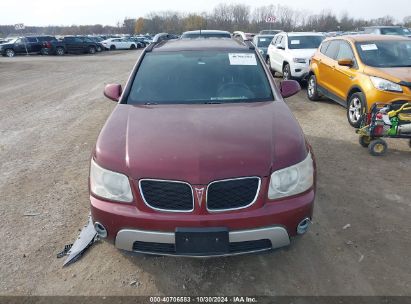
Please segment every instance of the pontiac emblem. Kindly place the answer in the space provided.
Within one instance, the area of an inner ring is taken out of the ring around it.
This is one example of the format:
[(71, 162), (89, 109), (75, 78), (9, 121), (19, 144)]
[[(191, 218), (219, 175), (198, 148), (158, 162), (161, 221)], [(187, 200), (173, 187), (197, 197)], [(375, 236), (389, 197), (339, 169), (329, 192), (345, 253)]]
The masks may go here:
[(197, 197), (200, 207), (201, 207), (203, 195), (204, 193), (205, 187), (203, 187), (199, 188), (195, 187), (195, 190)]

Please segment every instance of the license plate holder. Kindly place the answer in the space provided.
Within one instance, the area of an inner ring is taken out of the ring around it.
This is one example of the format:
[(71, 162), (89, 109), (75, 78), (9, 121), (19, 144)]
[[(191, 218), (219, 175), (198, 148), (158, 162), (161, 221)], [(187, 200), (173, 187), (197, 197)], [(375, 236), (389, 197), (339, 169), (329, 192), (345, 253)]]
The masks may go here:
[(176, 249), (176, 253), (180, 255), (201, 256), (223, 255), (229, 253), (229, 233), (227, 228), (177, 228), (175, 232)]

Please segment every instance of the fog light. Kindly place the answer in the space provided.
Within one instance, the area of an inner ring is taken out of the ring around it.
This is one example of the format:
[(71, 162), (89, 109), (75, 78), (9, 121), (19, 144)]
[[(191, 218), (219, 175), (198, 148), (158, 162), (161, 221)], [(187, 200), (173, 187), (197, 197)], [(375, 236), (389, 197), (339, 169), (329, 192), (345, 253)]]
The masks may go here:
[(94, 225), (94, 227), (99, 237), (104, 239), (105, 238), (106, 238), (108, 234), (106, 228), (100, 223), (96, 222)]
[(311, 223), (311, 220), (308, 218), (306, 218), (300, 222), (297, 227), (297, 232), (300, 236), (301, 235), (305, 234), (308, 230)]

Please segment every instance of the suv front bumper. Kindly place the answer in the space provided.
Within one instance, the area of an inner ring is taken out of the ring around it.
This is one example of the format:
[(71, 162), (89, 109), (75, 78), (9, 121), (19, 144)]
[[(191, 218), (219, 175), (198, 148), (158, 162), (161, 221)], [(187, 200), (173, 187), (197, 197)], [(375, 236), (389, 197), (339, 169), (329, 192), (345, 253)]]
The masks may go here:
[(211, 257), (246, 254), (265, 251), (290, 245), (290, 238), (285, 228), (281, 227), (268, 227), (258, 229), (235, 231), (229, 231), (229, 250), (225, 253), (209, 253), (205, 254), (193, 253), (179, 253), (176, 249), (176, 234), (168, 232), (160, 232), (136, 230), (127, 229), (119, 231), (115, 241), (115, 245), (118, 249), (148, 254), (158, 254), (172, 256), (197, 257)]
[[(230, 251), (226, 255), (233, 255), (274, 249), (289, 245), (291, 237), (297, 235), (297, 227), (302, 220), (312, 218), (315, 191), (312, 189), (300, 195), (275, 201), (266, 201), (259, 206), (254, 206), (242, 210), (219, 213), (203, 214), (186, 214), (152, 211), (148, 212), (139, 209), (139, 205), (108, 202), (90, 195), (93, 222), (101, 224), (107, 231), (107, 240), (115, 244), (117, 248), (129, 251), (166, 255), (183, 255), (177, 253), (175, 249), (176, 239), (176, 231), (181, 228), (190, 229), (204, 229), (220, 227), (227, 228)], [(182, 256), (192, 256), (186, 254)]]

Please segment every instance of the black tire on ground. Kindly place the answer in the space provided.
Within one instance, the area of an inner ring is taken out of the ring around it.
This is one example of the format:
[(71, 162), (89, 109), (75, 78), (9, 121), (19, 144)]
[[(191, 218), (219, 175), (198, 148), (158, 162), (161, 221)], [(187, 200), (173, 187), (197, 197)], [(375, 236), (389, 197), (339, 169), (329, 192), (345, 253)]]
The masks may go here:
[(287, 62), (283, 67), (283, 72), (282, 70), (283, 76), (283, 80), (291, 80), (292, 78), (291, 73), (291, 69), (289, 64)]
[(348, 101), (347, 110), (347, 117), (348, 121), (352, 127), (356, 128), (360, 127), (366, 110), (365, 103), (366, 98), (364, 94), (360, 92), (358, 92), (351, 95)]
[(362, 147), (367, 148), (368, 148), (370, 144), (373, 139), (371, 137), (362, 135), (359, 138), (359, 142)]
[(130, 49), (132, 50), (136, 49), (136, 46), (133, 44), (131, 44)]
[(6, 49), (4, 53), (6, 55), (4, 56), (10, 57), (10, 58), (15, 56), (15, 53), (13, 49)]
[(56, 50), (56, 55), (61, 56), (65, 54), (65, 50), (61, 47), (57, 47)]
[(40, 52), (41, 55), (49, 55), (50, 52), (48, 48), (42, 48)]
[(372, 140), (368, 148), (371, 155), (376, 156), (382, 156), (386, 154), (388, 147), (387, 143), (382, 139), (375, 139), (377, 140)]
[(307, 96), (310, 101), (319, 101), (321, 97), (318, 91), (318, 88), (316, 76), (313, 74), (308, 78), (307, 87)]
[(88, 50), (88, 53), (91, 54), (95, 54), (96, 52), (96, 48), (94, 46), (90, 46)]
[(111, 45), (110, 48), (110, 50), (116, 50), (116, 46), (115, 45)]

